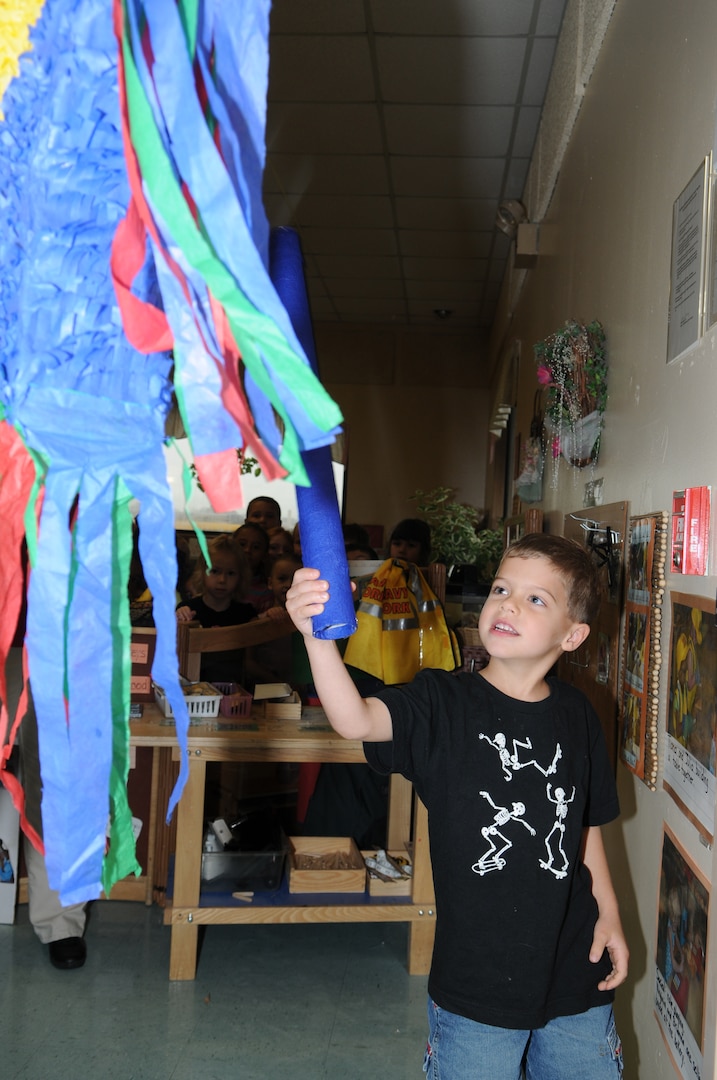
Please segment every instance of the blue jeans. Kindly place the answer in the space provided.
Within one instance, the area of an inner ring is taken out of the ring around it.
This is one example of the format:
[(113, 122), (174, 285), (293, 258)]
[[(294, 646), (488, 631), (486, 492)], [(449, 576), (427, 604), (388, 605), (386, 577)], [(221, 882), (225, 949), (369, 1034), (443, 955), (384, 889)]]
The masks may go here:
[(534, 1030), (516, 1030), (485, 1025), (454, 1014), (439, 1007), (428, 997), (429, 1037), (424, 1063), (428, 1080), (519, 1080), (524, 1075), (527, 1080), (618, 1080), (622, 1075), (622, 1049), (610, 1004), (597, 1007), (580, 1014), (557, 1018)]

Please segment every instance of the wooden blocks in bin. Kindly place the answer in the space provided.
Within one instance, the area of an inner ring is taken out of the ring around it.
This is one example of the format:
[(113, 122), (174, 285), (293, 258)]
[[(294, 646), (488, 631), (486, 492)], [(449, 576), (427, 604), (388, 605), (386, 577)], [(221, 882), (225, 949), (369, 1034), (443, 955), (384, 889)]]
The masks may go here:
[(347, 837), (289, 837), (289, 893), (313, 893), (364, 892), (366, 888), (366, 868), (362, 855), (353, 838)]
[[(412, 876), (405, 876), (387, 881), (372, 875), (369, 868), (367, 872), (368, 882), (368, 891), (371, 896), (394, 897), (410, 897), (412, 893)], [(405, 851), (401, 852), (392, 850), (387, 853), (402, 867), (411, 863)], [(378, 851), (374, 850), (362, 850), (361, 854), (364, 859), (376, 857)]]

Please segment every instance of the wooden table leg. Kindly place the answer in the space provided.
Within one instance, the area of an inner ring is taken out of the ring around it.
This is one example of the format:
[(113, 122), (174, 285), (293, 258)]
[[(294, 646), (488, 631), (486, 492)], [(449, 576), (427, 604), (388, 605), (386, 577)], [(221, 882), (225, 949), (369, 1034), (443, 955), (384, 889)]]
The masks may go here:
[(389, 792), (386, 847), (390, 850), (402, 850), (410, 840), (411, 822), (411, 815), (413, 800), (413, 789), (411, 783), (399, 773), (393, 773), (389, 781)]
[(435, 897), (430, 856), (428, 833), (428, 816), (426, 808), (420, 799), (416, 796), (414, 820), (413, 873), (412, 898), (415, 905), (419, 905), (423, 913), (419, 919), (412, 921), (409, 927), (408, 958), (407, 964), (409, 975), (424, 975), (429, 973), (435, 935)]
[(145, 904), (150, 907), (153, 903), (156, 859), (158, 806), (160, 749), (155, 745), (152, 749), (152, 758), (147, 849), (147, 862), (145, 870)]
[[(196, 972), (198, 936), (198, 925), (181, 914), (182, 909), (198, 907), (200, 888), (206, 772), (206, 762), (201, 753), (192, 753), (189, 759), (189, 776), (177, 809), (177, 828), (174, 885), (172, 905), (173, 912), (171, 928), (170, 965), (169, 976), (170, 980), (190, 980), (195, 978)], [(175, 922), (175, 913), (180, 913)]]

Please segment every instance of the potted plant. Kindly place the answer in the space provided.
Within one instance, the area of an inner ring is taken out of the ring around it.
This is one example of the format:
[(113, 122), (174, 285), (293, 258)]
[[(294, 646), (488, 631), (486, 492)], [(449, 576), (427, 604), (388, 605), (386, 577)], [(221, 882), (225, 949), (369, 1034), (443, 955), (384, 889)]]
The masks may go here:
[(479, 529), (485, 513), (467, 504), (457, 502), (453, 497), (455, 489), (439, 486), (427, 492), (418, 489), (411, 498), (416, 501), (418, 509), (431, 526), (432, 554), (433, 560), (447, 565), (449, 578), (457, 567), (475, 567), (475, 577), (477, 581), (491, 581), (503, 550), (503, 530)]
[(565, 326), (534, 346), (539, 384), (548, 390), (545, 412), (545, 423), (552, 437), (553, 459), (561, 454), (573, 466), (581, 468), (597, 460), (604, 413), (607, 401), (607, 365), (605, 335), (601, 324), (596, 320), (585, 326), (571, 319)]

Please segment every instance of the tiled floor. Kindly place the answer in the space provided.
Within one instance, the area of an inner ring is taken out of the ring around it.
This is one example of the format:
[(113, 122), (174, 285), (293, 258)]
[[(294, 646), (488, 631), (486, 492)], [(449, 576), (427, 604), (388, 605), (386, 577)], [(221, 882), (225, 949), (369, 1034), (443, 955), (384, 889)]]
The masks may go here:
[(26, 906), (19, 906), (15, 926), (0, 926), (0, 1019), (2, 1080), (285, 1080), (365, 1080), (369, 1078), (419, 1080), (426, 1032), (425, 1009), (427, 979), (406, 974), (407, 926), (398, 924), (207, 926), (195, 982), (168, 982), (169, 929), (162, 924), (162, 911), (137, 903), (100, 901), (92, 906), (87, 934), (88, 958), (84, 969), (56, 972), (29, 925)]

